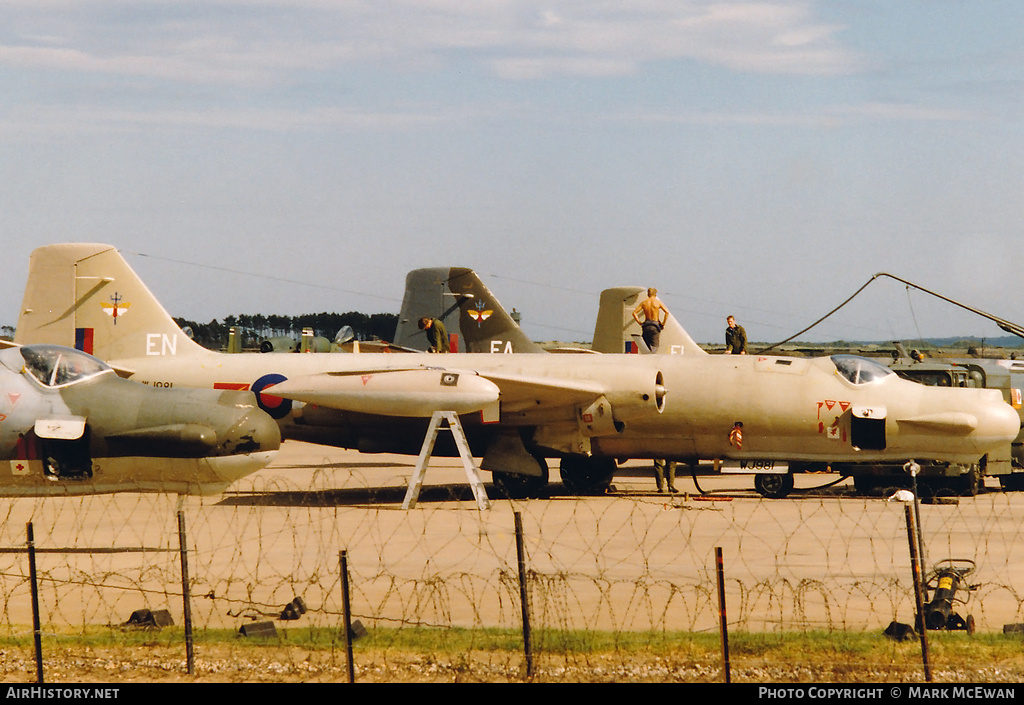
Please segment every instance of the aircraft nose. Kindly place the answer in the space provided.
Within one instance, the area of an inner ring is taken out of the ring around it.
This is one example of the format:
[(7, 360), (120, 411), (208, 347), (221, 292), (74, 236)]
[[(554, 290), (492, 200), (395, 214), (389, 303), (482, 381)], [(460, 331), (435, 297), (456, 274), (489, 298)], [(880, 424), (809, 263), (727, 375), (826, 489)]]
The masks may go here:
[(243, 407), (243, 412), (221, 437), (220, 450), (226, 455), (246, 454), (279, 450), (281, 443), (281, 434), (278, 424), (266, 413), (254, 406)]
[(991, 404), (984, 407), (977, 415), (978, 425), (975, 433), (981, 442), (989, 441), (994, 444), (999, 445), (1009, 443), (1019, 435), (1021, 428), (1021, 418), (1017, 411), (1008, 404), (1004, 402), (997, 404)]

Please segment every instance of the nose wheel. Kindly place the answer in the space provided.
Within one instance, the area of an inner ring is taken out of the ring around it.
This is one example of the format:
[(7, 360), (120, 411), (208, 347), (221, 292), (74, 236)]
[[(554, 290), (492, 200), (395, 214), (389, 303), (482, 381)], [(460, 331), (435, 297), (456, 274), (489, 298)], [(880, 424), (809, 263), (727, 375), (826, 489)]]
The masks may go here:
[(764, 497), (773, 499), (784, 498), (794, 489), (794, 479), (792, 473), (759, 473), (754, 476), (754, 486), (756, 491)]

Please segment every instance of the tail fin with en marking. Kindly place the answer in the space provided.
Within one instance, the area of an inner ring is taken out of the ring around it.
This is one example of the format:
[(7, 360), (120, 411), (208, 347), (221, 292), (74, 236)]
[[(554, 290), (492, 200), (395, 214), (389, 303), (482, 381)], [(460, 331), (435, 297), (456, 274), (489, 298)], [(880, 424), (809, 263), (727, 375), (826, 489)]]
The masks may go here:
[(75, 347), (105, 360), (118, 360), (155, 355), (204, 355), (210, 353), (190, 339), (173, 320), (115, 248), (109, 245), (73, 243), (51, 245), (38, 248), (31, 254), (28, 278), (15, 336), (17, 343), (51, 343)]

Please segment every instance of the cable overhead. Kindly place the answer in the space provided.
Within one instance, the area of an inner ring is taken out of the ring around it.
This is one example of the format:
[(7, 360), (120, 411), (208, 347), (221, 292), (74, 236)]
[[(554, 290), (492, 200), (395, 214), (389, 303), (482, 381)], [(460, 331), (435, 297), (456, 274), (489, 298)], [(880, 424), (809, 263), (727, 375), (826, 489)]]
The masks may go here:
[(761, 349), (757, 350), (755, 354), (761, 354), (774, 349), (791, 341), (810, 330), (831, 316), (849, 303), (874, 281), (881, 277), (887, 277), (920, 291), (926, 293), (992, 321), (1005, 332), (1024, 338), (1024, 327), (978, 309), (971, 307), (905, 279), (886, 272), (878, 272), (849, 297), (822, 317), (800, 331), (786, 339)]
[(757, 350), (754, 354), (760, 354), (772, 350), (793, 340), (819, 324), (838, 311), (852, 300), (858, 295), (873, 281), (880, 275), (876, 274), (849, 297), (822, 317), (800, 331), (786, 339), (778, 342), (770, 346)]

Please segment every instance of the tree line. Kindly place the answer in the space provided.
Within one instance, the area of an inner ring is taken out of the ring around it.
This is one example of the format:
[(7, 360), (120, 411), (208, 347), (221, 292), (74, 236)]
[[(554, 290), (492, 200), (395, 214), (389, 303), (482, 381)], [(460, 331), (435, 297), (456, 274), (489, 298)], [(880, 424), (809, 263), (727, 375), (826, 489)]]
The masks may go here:
[(366, 314), (359, 312), (333, 313), (322, 312), (297, 315), (298, 316), (250, 314), (229, 315), (222, 321), (215, 319), (207, 323), (200, 323), (180, 318), (173, 319), (181, 327), (191, 329), (193, 339), (202, 346), (215, 350), (227, 347), (229, 331), (233, 326), (242, 337), (242, 347), (258, 347), (261, 340), (276, 337), (288, 337), (298, 340), (303, 329), (311, 328), (315, 334), (332, 340), (343, 326), (351, 326), (358, 340), (379, 340), (392, 341), (397, 327), (398, 315), (389, 313)]

